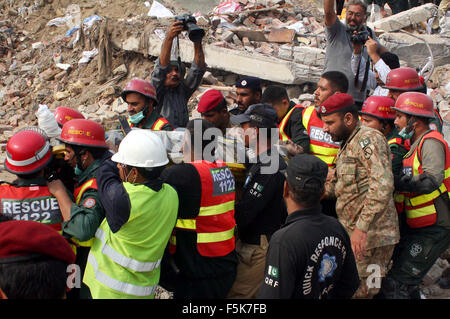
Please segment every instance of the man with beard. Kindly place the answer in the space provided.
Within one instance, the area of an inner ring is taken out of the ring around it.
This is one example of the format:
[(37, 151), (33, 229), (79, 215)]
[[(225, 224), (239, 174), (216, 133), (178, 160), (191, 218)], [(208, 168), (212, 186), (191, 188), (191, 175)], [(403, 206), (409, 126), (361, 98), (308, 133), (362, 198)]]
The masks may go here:
[(319, 113), (324, 123), (323, 130), (331, 135), (333, 141), (342, 142), (336, 160), (336, 170), (327, 182), (325, 197), (337, 197), (336, 208), (338, 218), (349, 234), (353, 251), (357, 261), (357, 266), (361, 284), (353, 298), (371, 298), (378, 292), (382, 277), (386, 274), (388, 264), (392, 256), (395, 244), (399, 242), (399, 228), (397, 214), (393, 199), (394, 183), (391, 161), (391, 153), (388, 145), (382, 133), (375, 129), (361, 125), (358, 116), (358, 108), (350, 95), (343, 93), (337, 93), (330, 97), (320, 106)]
[(163, 43), (160, 56), (156, 62), (155, 67), (152, 73), (152, 83), (156, 89), (156, 96), (159, 103), (156, 111), (164, 117), (174, 127), (185, 127), (189, 119), (189, 114), (187, 106), (187, 102), (198, 87), (206, 70), (205, 58), (201, 42), (194, 42), (194, 59), (188, 74), (185, 79), (185, 66), (181, 61), (171, 60), (171, 53), (173, 40), (182, 32), (184, 27), (183, 22), (177, 20), (170, 26)]
[(238, 106), (233, 109), (229, 112), (234, 115), (243, 114), (247, 109), (251, 105), (260, 103), (262, 94), (261, 81), (258, 77), (246, 76), (241, 78), (236, 81), (236, 91), (237, 97), (236, 102)]
[[(338, 18), (334, 6), (335, 0), (324, 0), (324, 9), (327, 40), (325, 68), (323, 69), (326, 71), (336, 70), (345, 73), (348, 79), (349, 85), (348, 93), (353, 97), (357, 104), (361, 107), (366, 95), (365, 89), (362, 89), (363, 85), (359, 79), (359, 74), (363, 66), (361, 65), (358, 74), (354, 75), (351, 68), (351, 59), (353, 51), (352, 40), (352, 36), (357, 33), (363, 31), (367, 31), (369, 36), (376, 40), (375, 34), (364, 25), (367, 18), (367, 5), (362, 1), (352, 0), (347, 3), (346, 8), (346, 21), (344, 25)], [(378, 49), (380, 54), (387, 50), (379, 44)], [(368, 57), (366, 50), (362, 54), (366, 62)]]

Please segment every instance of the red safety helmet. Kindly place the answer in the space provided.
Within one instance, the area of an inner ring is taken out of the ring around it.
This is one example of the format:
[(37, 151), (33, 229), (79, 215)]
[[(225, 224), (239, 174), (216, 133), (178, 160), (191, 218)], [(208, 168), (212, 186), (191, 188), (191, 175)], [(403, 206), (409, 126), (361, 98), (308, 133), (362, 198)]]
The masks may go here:
[(38, 128), (27, 128), (16, 133), (7, 141), (6, 151), (5, 168), (10, 172), (14, 174), (25, 175), (32, 174), (39, 171), (46, 166), (52, 160), (52, 150), (49, 141), (45, 134), (41, 133)]
[(370, 96), (364, 101), (360, 114), (364, 114), (375, 117), (382, 120), (385, 119), (390, 120), (394, 120), (396, 116), (395, 112), (392, 108), (395, 104), (395, 100), (391, 98), (383, 96)]
[(74, 119), (85, 119), (85, 118), (81, 113), (74, 109), (68, 107), (62, 106), (58, 107), (57, 107), (54, 113), (55, 118), (57, 122), (61, 127), (68, 121)]
[(405, 92), (400, 95), (396, 101), (395, 105), (393, 109), (403, 113), (415, 116), (422, 117), (431, 118), (435, 118), (433, 103), (433, 100), (427, 95), (423, 93), (417, 92)]
[(387, 74), (385, 86), (382, 87), (385, 89), (395, 90), (400, 91), (412, 91), (417, 90), (423, 88), (424, 85), (415, 69), (407, 67), (401, 67), (392, 70)]
[(107, 148), (108, 147), (105, 141), (105, 132), (102, 126), (96, 122), (91, 120), (83, 119), (74, 119), (65, 123), (62, 129), (60, 137), (57, 139), (62, 142), (70, 145), (74, 145), (90, 147)]
[(122, 99), (125, 101), (125, 98), (128, 93), (138, 93), (144, 95), (144, 96), (154, 100), (156, 103), (157, 101), (156, 94), (156, 90), (154, 86), (149, 82), (136, 78), (135, 78), (128, 82), (121, 94)]

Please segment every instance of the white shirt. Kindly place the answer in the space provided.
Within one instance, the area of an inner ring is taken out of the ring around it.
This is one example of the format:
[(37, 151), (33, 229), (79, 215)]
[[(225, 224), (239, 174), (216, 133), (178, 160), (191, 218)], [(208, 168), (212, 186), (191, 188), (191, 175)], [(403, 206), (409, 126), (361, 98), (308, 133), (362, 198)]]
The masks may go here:
[[(364, 78), (366, 63), (366, 59), (359, 54), (356, 55), (352, 52), (351, 65), (352, 71), (355, 76), (358, 69), (358, 65), (361, 64), (359, 73), (358, 77), (358, 81), (363, 82)], [(372, 95), (377, 96), (387, 96), (389, 89), (384, 89), (378, 85), (375, 77), (375, 73), (369, 69), (367, 82), (366, 87), (370, 89), (374, 90)], [(374, 66), (382, 82), (384, 83), (386, 82), (386, 78), (388, 74), (391, 70), (389, 66), (380, 58)]]

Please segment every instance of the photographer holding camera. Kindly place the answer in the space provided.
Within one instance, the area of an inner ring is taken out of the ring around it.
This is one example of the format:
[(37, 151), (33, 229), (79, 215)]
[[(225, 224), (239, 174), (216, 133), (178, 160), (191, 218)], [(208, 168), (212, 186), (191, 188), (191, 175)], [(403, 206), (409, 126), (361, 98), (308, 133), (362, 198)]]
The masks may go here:
[[(370, 37), (378, 42), (373, 31), (365, 25), (367, 18), (367, 6), (364, 1), (352, 0), (348, 1), (346, 5), (346, 19), (345, 23), (341, 22), (338, 17), (335, 8), (335, 0), (324, 0), (324, 9), (327, 41), (326, 54), (326, 58), (324, 72), (331, 71), (338, 71), (342, 72), (346, 75), (349, 82), (348, 94), (352, 96), (356, 104), (361, 107), (366, 95), (366, 88), (367, 74), (364, 74), (363, 81), (359, 81), (359, 74), (365, 66), (360, 65), (358, 74), (354, 75), (351, 66), (351, 60), (354, 44), (363, 43)], [(378, 52), (381, 54), (387, 50), (378, 43)], [(363, 50), (362, 55), (368, 62), (368, 57), (367, 50)], [(368, 71), (368, 67), (364, 68)]]
[[(185, 127), (189, 119), (189, 113), (187, 107), (188, 100), (198, 87), (206, 70), (206, 66), (202, 43), (202, 39), (205, 33), (204, 30), (197, 26), (195, 18), (191, 15), (185, 14), (185, 15), (176, 17), (174, 23), (170, 26), (163, 43), (160, 56), (156, 62), (155, 68), (152, 73), (152, 83), (155, 87), (159, 103), (157, 111), (175, 127)], [(194, 60), (185, 79), (185, 67), (178, 55), (178, 60), (171, 60), (171, 53), (173, 40), (178, 37), (183, 30), (187, 30), (189, 35), (189, 39), (194, 42)]]
[(351, 66), (354, 75), (358, 74), (358, 66), (359, 68), (359, 80), (362, 84), (366, 73), (366, 69), (369, 65), (366, 60), (361, 54), (364, 48), (365, 47), (372, 63), (374, 68), (374, 71), (369, 70), (367, 75), (366, 86), (367, 89), (373, 90), (372, 96), (388, 96), (389, 90), (382, 88), (385, 84), (388, 73), (393, 69), (399, 68), (400, 64), (398, 56), (388, 51), (381, 54), (379, 54), (377, 50), (378, 46), (378, 42), (368, 36), (368, 39), (363, 43), (353, 43), (353, 52), (351, 60)]

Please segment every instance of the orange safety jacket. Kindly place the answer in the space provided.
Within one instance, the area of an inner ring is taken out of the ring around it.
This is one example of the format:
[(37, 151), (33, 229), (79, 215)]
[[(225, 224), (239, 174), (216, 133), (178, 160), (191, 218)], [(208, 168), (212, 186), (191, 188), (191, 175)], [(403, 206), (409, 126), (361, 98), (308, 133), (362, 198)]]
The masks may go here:
[(47, 186), (36, 186), (38, 185), (16, 187), (15, 185), (4, 184), (0, 186), (0, 199), (1, 197), (0, 213), (18, 220), (26, 220), (39, 222), (48, 225), (58, 231), (62, 230), (62, 225), (61, 224), (63, 220), (57, 199), (51, 194)]
[[(93, 189), (97, 190), (98, 188), (97, 183), (95, 178), (92, 178), (87, 181), (80, 186), (76, 187), (74, 191), (73, 195), (75, 199), (75, 204), (78, 205), (80, 204), (82, 197), (84, 193), (87, 189)], [(94, 238), (92, 238), (86, 241), (82, 242), (72, 237), (71, 239), (76, 245), (86, 247), (91, 247), (93, 242)]]
[(403, 161), (403, 170), (406, 175), (411, 176), (417, 176), (423, 173), (422, 164), (421, 151), (423, 143), (427, 139), (433, 138), (438, 140), (445, 145), (445, 156), (444, 179), (439, 188), (432, 192), (427, 194), (410, 193), (404, 192), (405, 199), (404, 200), (407, 220), (407, 224), (412, 228), (419, 228), (435, 224), (437, 217), (437, 213), (434, 204), (434, 200), (444, 193), (449, 197), (450, 181), (450, 153), (448, 147), (448, 145), (439, 132), (435, 131), (428, 131), (422, 138), (414, 152), (406, 154)]
[(291, 115), (295, 109), (300, 108), (305, 108), (301, 105), (295, 105), (284, 117), (278, 126), (279, 128), (279, 130), (280, 140), (285, 141), (291, 140), (290, 139), (290, 137), (286, 134), (284, 130), (287, 123)]
[(169, 252), (173, 255), (176, 251), (176, 231), (191, 231), (196, 233), (197, 237), (197, 250), (200, 255), (207, 257), (219, 257), (227, 255), (235, 249), (235, 243), (234, 232), (236, 224), (234, 218), (235, 190), (234, 179), (231, 172), (226, 164), (218, 160), (214, 163), (206, 161), (196, 161), (191, 163), (196, 169), (200, 176), (202, 188), (200, 207), (198, 217), (190, 219), (177, 219), (176, 225), (169, 243)]
[(327, 133), (323, 132), (323, 123), (317, 114), (317, 112), (314, 106), (311, 106), (304, 109), (302, 115), (302, 121), (303, 125), (307, 131), (310, 138), (310, 153), (316, 156), (325, 162), (329, 167), (333, 167), (335, 164), (336, 157), (339, 150), (340, 143), (332, 141), (331, 136)]
[[(161, 130), (164, 125), (169, 124), (168, 120), (163, 117), (161, 117), (156, 120), (151, 128), (151, 130)], [(127, 121), (130, 127), (130, 128), (134, 127), (134, 124), (130, 122), (129, 118), (127, 118)]]

